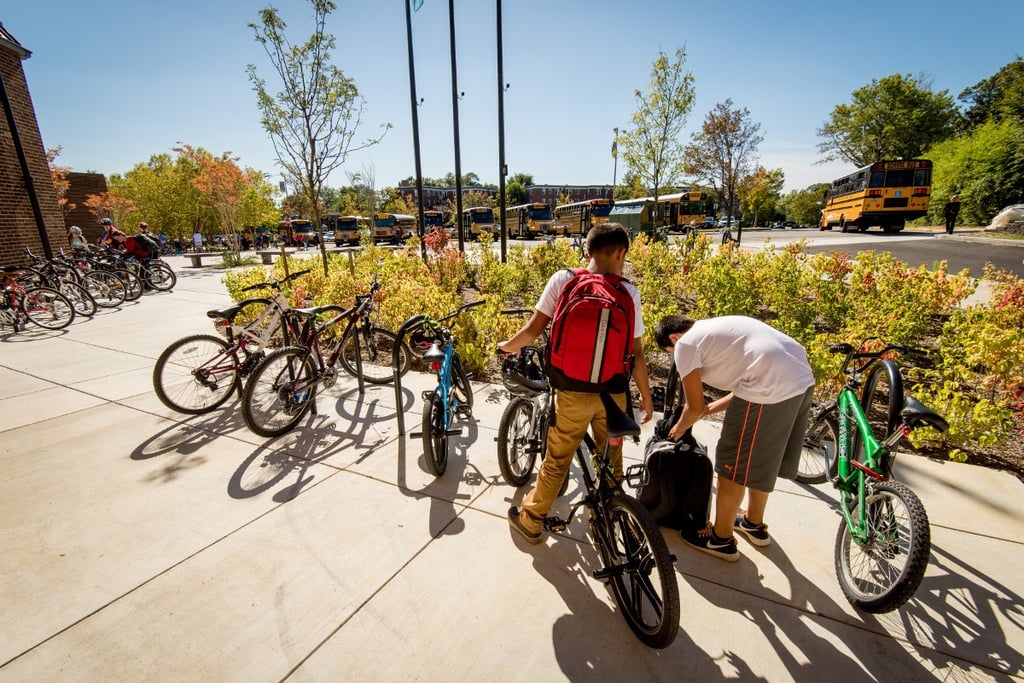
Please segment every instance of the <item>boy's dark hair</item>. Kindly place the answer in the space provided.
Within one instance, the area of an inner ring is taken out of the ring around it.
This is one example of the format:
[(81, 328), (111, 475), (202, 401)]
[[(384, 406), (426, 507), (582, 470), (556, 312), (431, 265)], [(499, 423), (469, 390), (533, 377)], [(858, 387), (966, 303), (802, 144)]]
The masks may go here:
[(673, 346), (672, 342), (668, 336), (675, 333), (684, 333), (691, 329), (695, 321), (692, 319), (679, 314), (674, 314), (663, 317), (656, 325), (654, 331), (655, 340), (658, 347), (662, 349), (669, 348)]
[(618, 223), (607, 222), (592, 227), (587, 234), (587, 253), (592, 254), (610, 248), (622, 247), (628, 252), (630, 242), (628, 233), (622, 225)]

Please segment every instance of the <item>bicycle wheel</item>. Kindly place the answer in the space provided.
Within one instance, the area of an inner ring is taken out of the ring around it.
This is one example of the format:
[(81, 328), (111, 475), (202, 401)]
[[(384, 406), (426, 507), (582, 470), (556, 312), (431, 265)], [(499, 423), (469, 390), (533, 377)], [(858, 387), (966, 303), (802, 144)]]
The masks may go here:
[(810, 422), (805, 434), (796, 481), (809, 484), (819, 484), (835, 477), (838, 471), (838, 449), (839, 439), (838, 426), (834, 413), (830, 410), (823, 412)]
[(113, 271), (116, 276), (124, 283), (125, 289), (125, 300), (130, 301), (134, 301), (142, 296), (144, 289), (144, 284), (137, 274), (132, 271), (126, 269)]
[(93, 271), (83, 275), (83, 283), (99, 307), (112, 308), (118, 306), (126, 300), (127, 288), (122, 280), (112, 273), (101, 271)]
[(97, 309), (97, 305), (94, 299), (84, 287), (70, 282), (62, 282), (59, 290), (72, 304), (75, 310), (76, 315), (90, 317), (94, 315)]
[(519, 487), (527, 483), (533, 470), (537, 455), (543, 448), (538, 434), (533, 431), (534, 402), (529, 399), (517, 397), (508, 404), (500, 419), (497, 440), (497, 452), (499, 468), (506, 483), (512, 486)]
[[(926, 511), (917, 496), (905, 485), (892, 481), (872, 483), (865, 502), (866, 541), (860, 544), (851, 534), (844, 520), (840, 525), (835, 542), (835, 566), (840, 586), (847, 599), (858, 609), (871, 613), (889, 612), (903, 605), (916, 591), (924, 575), (930, 552), (930, 529)], [(856, 505), (851, 514), (855, 521), (860, 517), (860, 511)]]
[(611, 583), (615, 600), (632, 631), (647, 646), (659, 649), (669, 646), (678, 634), (680, 612), (678, 587), (672, 558), (660, 529), (647, 510), (636, 499), (618, 491), (608, 500), (604, 516), (597, 516), (594, 523), (603, 518), (608, 527), (599, 536), (599, 546), (604, 566), (594, 575)]
[[(344, 370), (353, 377), (357, 377), (357, 369), (355, 349), (356, 334), (359, 334), (359, 348), (363, 379), (372, 384), (392, 384), (394, 377), (392, 364), (396, 338), (395, 333), (376, 327), (371, 328), (368, 336), (357, 324), (348, 330), (342, 342), (342, 350), (339, 360)], [(404, 376), (410, 366), (410, 353), (407, 345), (403, 344), (399, 352), (399, 375)]]
[(160, 261), (153, 261), (148, 265), (149, 273), (149, 285), (153, 288), (159, 291), (169, 291), (176, 285), (176, 275), (167, 263)]
[(872, 428), (875, 438), (882, 441), (900, 425), (900, 412), (903, 406), (904, 394), (902, 379), (898, 366), (892, 360), (882, 359), (872, 368), (865, 382), (860, 402)]
[(452, 386), (454, 391), (454, 395), (459, 404), (459, 409), (467, 413), (471, 413), (474, 401), (473, 392), (469, 377), (464, 368), (463, 364), (459, 355), (455, 353), (452, 359)]
[(224, 403), (239, 386), (238, 363), (237, 357), (226, 340), (213, 335), (201, 334), (184, 337), (174, 342), (163, 351), (157, 360), (153, 373), (153, 382), (155, 393), (162, 403), (172, 410), (187, 414), (200, 414), (212, 411)]
[(255, 369), (245, 385), (241, 410), (243, 419), (252, 432), (263, 437), (276, 437), (292, 429), (312, 406), (318, 382), (314, 362), (307, 350), (300, 347), (284, 347), (268, 353)]
[(74, 320), (75, 312), (73, 304), (63, 295), (58, 291), (48, 288), (31, 288), (24, 291), (21, 306), (27, 319), (41, 327), (51, 330), (59, 330), (67, 327)]
[(424, 457), (428, 470), (435, 476), (442, 476), (447, 468), (448, 452), (448, 436), (445, 429), (444, 404), (436, 389), (424, 407), (421, 429), (423, 443)]

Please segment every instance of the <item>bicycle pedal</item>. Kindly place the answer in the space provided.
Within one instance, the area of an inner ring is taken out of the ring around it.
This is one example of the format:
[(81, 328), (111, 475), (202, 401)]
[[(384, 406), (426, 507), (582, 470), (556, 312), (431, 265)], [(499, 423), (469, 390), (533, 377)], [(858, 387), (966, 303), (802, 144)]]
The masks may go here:
[(456, 428), (447, 430), (445, 433), (448, 436), (459, 436), (462, 434), (462, 430), (461, 426)]
[(567, 527), (567, 522), (559, 517), (546, 517), (543, 521), (543, 526), (544, 530), (550, 533), (557, 533), (565, 531)]

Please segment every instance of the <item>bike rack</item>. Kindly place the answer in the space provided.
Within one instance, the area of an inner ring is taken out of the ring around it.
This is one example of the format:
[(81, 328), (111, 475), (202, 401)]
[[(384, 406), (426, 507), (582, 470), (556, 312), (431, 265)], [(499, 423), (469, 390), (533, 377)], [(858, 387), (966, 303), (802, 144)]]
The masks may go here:
[[(402, 402), (402, 388), (400, 372), (400, 353), (406, 337), (410, 331), (426, 319), (427, 315), (419, 314), (408, 319), (404, 322), (396, 333), (396, 341), (393, 351), (393, 383), (395, 388), (396, 410), (398, 422), (398, 436), (405, 436), (405, 429), (404, 412)], [(410, 364), (413, 359), (410, 347)]]

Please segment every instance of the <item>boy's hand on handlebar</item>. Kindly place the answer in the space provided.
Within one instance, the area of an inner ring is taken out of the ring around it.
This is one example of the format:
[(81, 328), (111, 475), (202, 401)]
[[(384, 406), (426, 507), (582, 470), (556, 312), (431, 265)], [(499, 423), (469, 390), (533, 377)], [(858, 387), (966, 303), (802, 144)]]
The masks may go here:
[(505, 340), (497, 344), (496, 350), (503, 358), (505, 357), (512, 356), (518, 353), (519, 349), (512, 349), (509, 344), (509, 340)]

